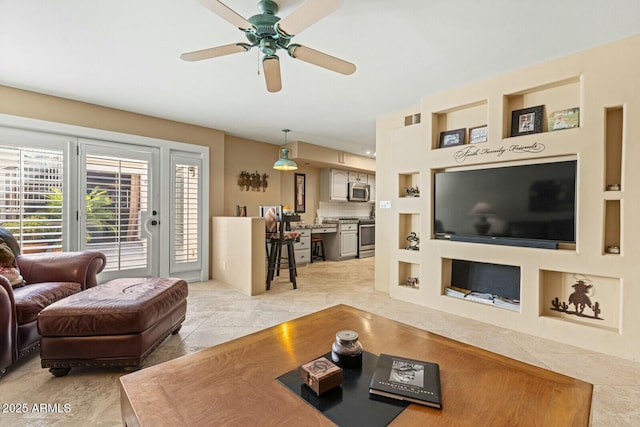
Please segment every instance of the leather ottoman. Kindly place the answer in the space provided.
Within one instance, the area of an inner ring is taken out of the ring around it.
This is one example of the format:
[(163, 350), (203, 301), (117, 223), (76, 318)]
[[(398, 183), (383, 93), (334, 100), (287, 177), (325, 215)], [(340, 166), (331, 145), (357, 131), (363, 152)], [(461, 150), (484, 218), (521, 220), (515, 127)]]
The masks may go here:
[(188, 288), (185, 280), (174, 278), (129, 278), (114, 280), (83, 291), (51, 304), (39, 313), (37, 323), (39, 333), (42, 337), (40, 351), (42, 368), (48, 368), (54, 376), (64, 376), (74, 367), (137, 367), (170, 334), (177, 334), (185, 318), (187, 303)]

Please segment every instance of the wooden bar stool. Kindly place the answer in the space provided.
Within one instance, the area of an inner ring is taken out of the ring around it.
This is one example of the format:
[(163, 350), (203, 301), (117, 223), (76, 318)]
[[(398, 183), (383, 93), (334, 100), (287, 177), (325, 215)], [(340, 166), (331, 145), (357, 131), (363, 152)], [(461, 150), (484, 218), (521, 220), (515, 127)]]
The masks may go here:
[(322, 259), (322, 261), (326, 261), (324, 247), (323, 243), (323, 239), (318, 237), (311, 237), (311, 245), (312, 243), (311, 251), (312, 253), (310, 262), (313, 263), (317, 259)]
[[(282, 214), (282, 206), (260, 206), (260, 216), (265, 217), (265, 225), (267, 266), (266, 290), (269, 290), (275, 275), (279, 275), (282, 264), (286, 262), (286, 267), (289, 271), (289, 279), (293, 285), (293, 289), (297, 289), (297, 281), (296, 283), (297, 269), (295, 258), (294, 243), (299, 240), (299, 233), (290, 230), (285, 231), (286, 225), (286, 221)], [(286, 246), (287, 254), (287, 258), (283, 260), (282, 253), (283, 246)]]

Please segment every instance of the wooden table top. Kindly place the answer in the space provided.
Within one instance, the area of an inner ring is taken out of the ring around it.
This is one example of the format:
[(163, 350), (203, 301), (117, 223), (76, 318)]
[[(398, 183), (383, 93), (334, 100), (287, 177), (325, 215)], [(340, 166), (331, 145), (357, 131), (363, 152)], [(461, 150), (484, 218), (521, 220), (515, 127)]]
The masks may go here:
[(443, 410), (411, 404), (393, 421), (392, 425), (430, 425), (455, 426), (476, 425), (586, 426), (589, 422), (592, 392), (591, 384), (524, 363), (379, 316), (344, 305), (338, 305), (213, 347), (120, 377), (123, 421), (129, 426), (287, 425), (324, 426), (332, 422), (280, 383), (277, 377), (329, 351), (338, 330), (349, 329), (357, 331), (364, 349), (374, 354), (387, 353), (410, 358), (435, 362), (440, 364)]

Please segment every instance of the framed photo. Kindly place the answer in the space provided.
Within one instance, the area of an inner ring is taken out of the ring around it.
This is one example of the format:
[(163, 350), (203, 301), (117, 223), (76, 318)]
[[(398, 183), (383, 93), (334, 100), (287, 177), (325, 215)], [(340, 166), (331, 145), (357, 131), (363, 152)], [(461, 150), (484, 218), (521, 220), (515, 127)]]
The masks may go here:
[(295, 187), (294, 191), (295, 197), (295, 204), (294, 213), (305, 213), (306, 209), (306, 198), (305, 194), (306, 188), (306, 178), (305, 174), (295, 173), (294, 177), (295, 183)]
[(533, 107), (512, 111), (511, 137), (543, 132), (542, 131), (544, 105)]
[(579, 127), (579, 107), (573, 108), (557, 111), (550, 114), (548, 118), (548, 131), (552, 131), (573, 128)]
[(466, 128), (442, 132), (440, 134), (439, 148), (442, 148), (452, 146), (460, 145), (465, 143)]
[(471, 143), (475, 143), (486, 142), (487, 140), (487, 125), (483, 125), (485, 126), (473, 127), (475, 128), (470, 128), (469, 133), (469, 142)]

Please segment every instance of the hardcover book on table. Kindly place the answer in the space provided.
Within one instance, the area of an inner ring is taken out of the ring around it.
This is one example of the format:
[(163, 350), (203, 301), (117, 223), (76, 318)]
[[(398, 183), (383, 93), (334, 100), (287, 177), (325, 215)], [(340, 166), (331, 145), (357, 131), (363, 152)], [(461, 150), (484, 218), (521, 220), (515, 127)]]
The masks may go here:
[(370, 385), (369, 392), (374, 395), (400, 400), (407, 401), (441, 409), (442, 405), (441, 398), (441, 389), (439, 365), (435, 363), (410, 359), (386, 354), (380, 354)]

